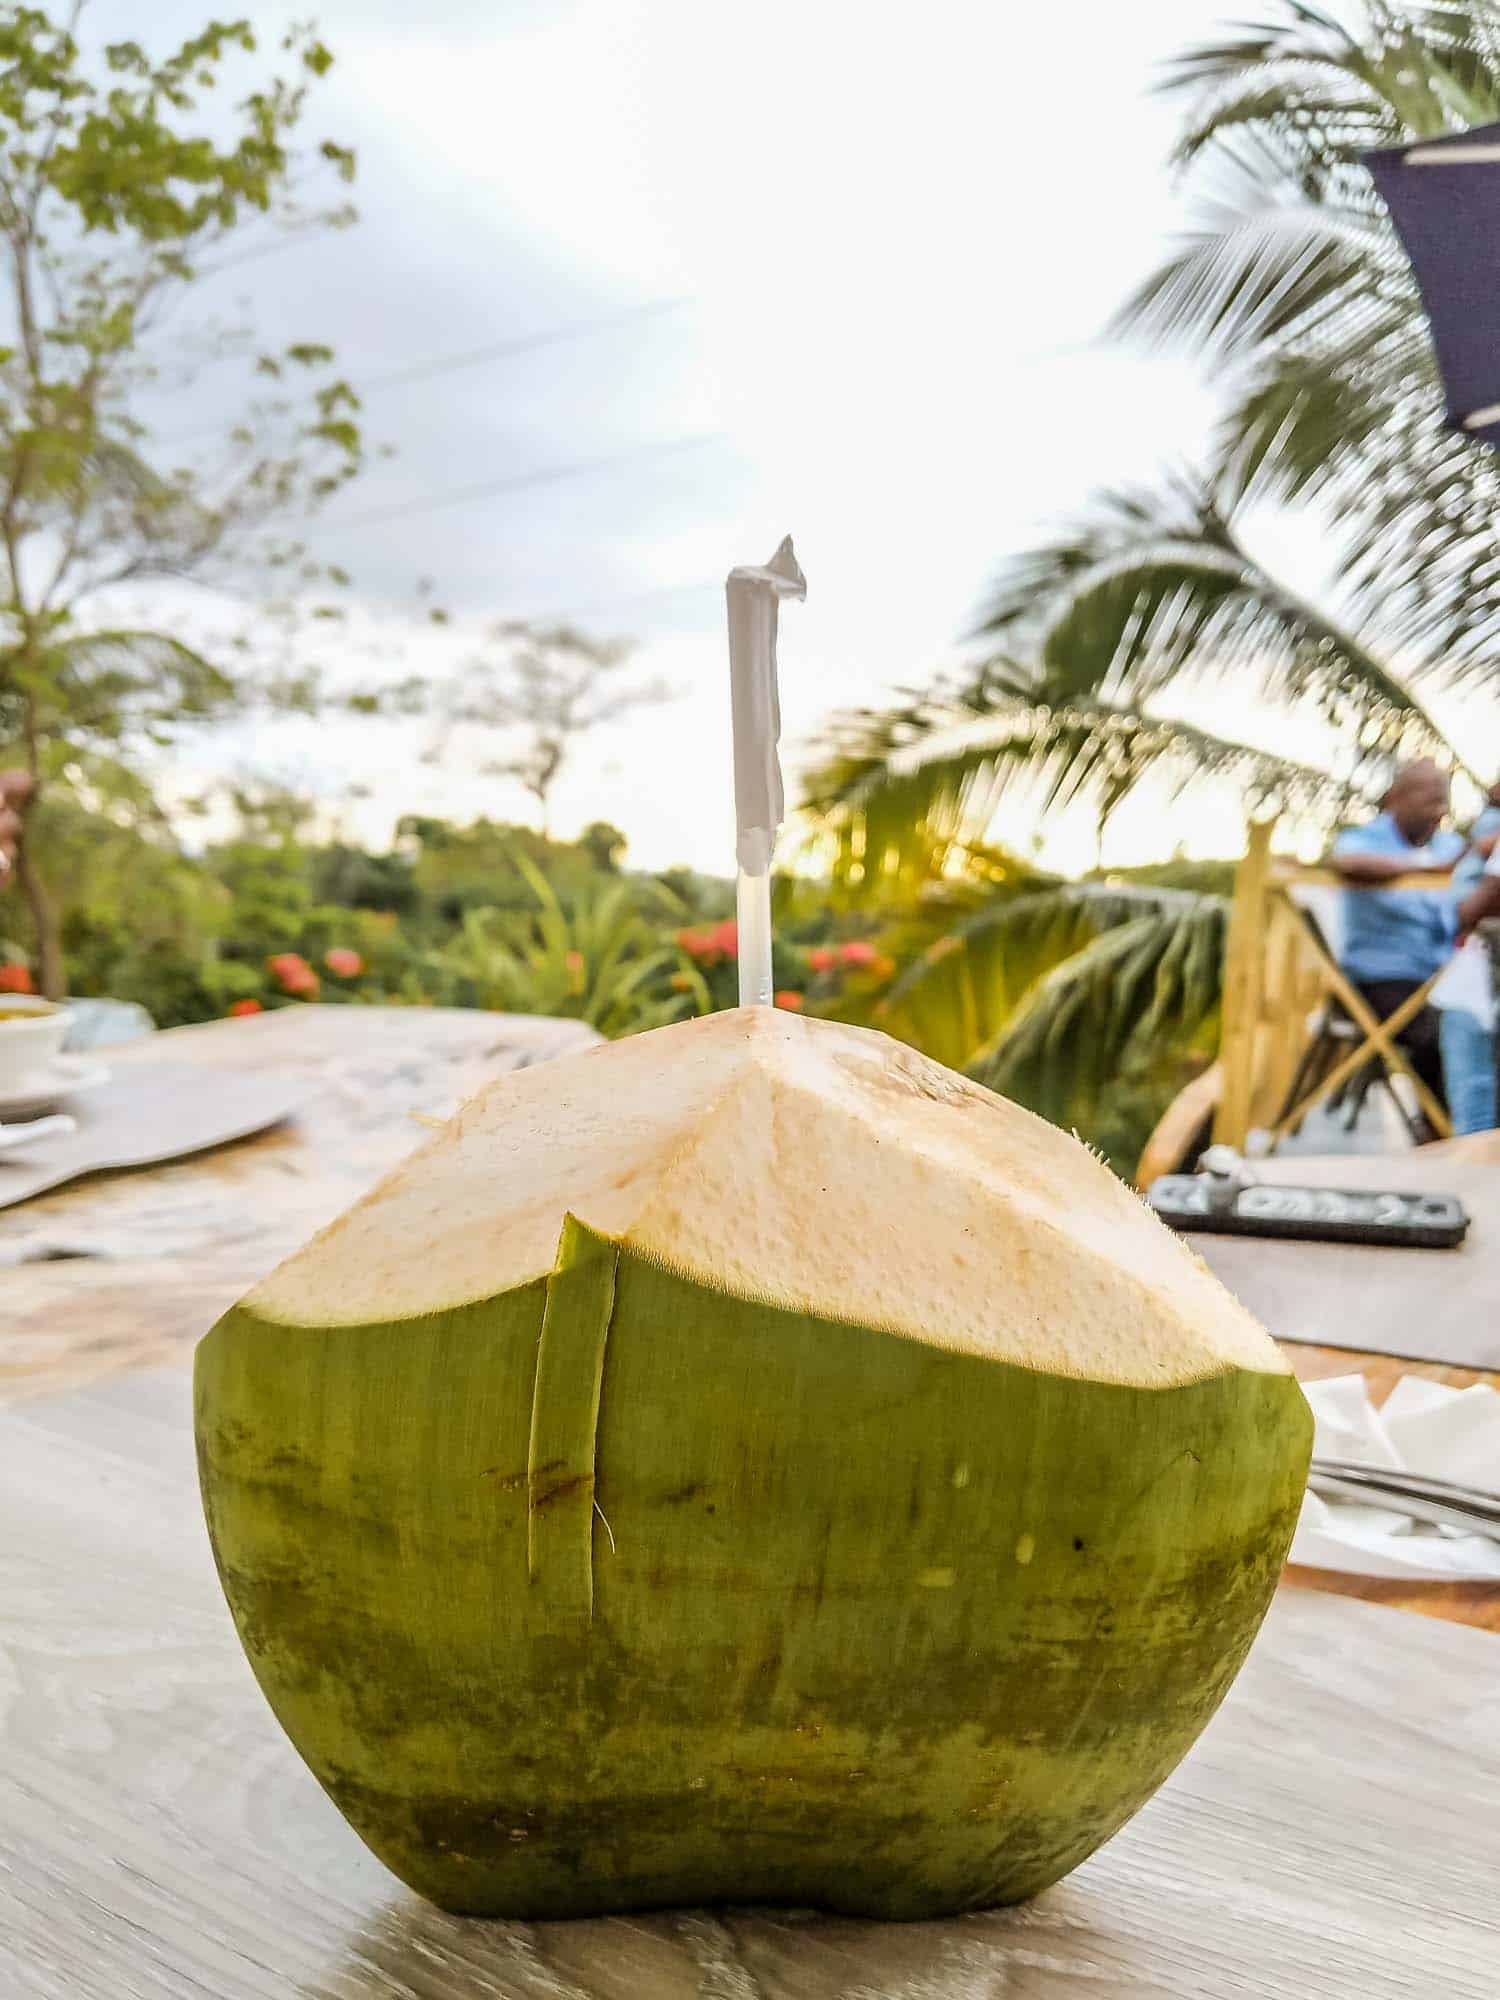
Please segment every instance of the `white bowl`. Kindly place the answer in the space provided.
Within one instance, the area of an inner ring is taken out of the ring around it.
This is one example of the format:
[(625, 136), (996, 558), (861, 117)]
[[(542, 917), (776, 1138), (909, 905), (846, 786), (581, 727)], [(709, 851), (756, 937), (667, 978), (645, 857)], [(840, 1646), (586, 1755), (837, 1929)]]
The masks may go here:
[(0, 993), (0, 1094), (15, 1091), (50, 1070), (62, 1048), (70, 1023), (66, 1009), (39, 998)]

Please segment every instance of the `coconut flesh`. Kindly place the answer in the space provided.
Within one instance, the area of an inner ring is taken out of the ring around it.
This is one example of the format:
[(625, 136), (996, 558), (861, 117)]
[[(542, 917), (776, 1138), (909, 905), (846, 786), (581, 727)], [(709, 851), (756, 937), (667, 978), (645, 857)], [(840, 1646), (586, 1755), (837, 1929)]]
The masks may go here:
[(881, 1035), (764, 1010), (735, 1010), (502, 1077), (402, 1167), (253, 1291), (199, 1346), (195, 1400), (204, 1502), (224, 1589), (258, 1681), (295, 1745), (364, 1840), (408, 1884), (452, 1911), (535, 1918), (701, 1902), (779, 1902), (911, 1918), (1019, 1900), (1052, 1883), (1109, 1837), (1167, 1777), (1224, 1696), (1263, 1617), (1291, 1536), (1310, 1452), (1310, 1415), (1278, 1349), (1202, 1265), (1076, 1140)]

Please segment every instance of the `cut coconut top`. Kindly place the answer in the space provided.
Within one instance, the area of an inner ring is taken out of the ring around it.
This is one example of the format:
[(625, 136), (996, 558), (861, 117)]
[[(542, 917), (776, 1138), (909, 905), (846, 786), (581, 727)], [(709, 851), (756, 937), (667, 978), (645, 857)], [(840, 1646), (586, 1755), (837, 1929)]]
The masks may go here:
[(500, 1078), (466, 1105), (444, 1131), (262, 1283), (244, 1303), (259, 1317), (288, 1326), (327, 1327), (405, 1319), (493, 1296), (551, 1272), (564, 1216), (698, 1281), (749, 1298), (1068, 1376), (1155, 1387), (1201, 1379), (1234, 1367), (1288, 1373), (1275, 1343), (1199, 1261), (1079, 1141), (883, 1035), (766, 1009), (741, 1009), (639, 1035)]

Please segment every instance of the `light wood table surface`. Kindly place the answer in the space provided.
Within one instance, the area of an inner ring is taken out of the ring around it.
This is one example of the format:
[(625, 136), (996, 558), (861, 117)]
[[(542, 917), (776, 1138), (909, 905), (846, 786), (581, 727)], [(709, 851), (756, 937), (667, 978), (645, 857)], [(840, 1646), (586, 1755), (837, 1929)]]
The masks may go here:
[(87, 1381), (122, 1368), (188, 1360), (199, 1337), (255, 1282), (431, 1135), (430, 1127), (496, 1074), (597, 1043), (597, 1034), (579, 1022), (446, 1009), (297, 1006), (248, 1018), (168, 1031), (101, 1053), (115, 1067), (196, 1067), (210, 1090), (217, 1072), (298, 1078), (307, 1092), (294, 1120), (254, 1138), (168, 1165), (81, 1180), (0, 1214), (0, 1403)]
[(213, 1571), (195, 1492), (186, 1371), (130, 1373), (0, 1412), (0, 1993), (8, 2000), (1089, 2000), (1494, 2000), (1500, 1963), (1500, 1681), (1489, 1635), (1356, 1603), (1285, 1590), (1222, 1712), (1161, 1794), (1089, 1863), (1029, 1907), (898, 1927), (789, 1911), (727, 1910), (537, 1925), (450, 1919), (403, 1890), (359, 1844), (279, 1732), (239, 1652)]
[[(483, 1924), (446, 1918), (402, 1890), (361, 1847), (279, 1734), (242, 1659), (213, 1574), (192, 1474), (187, 1362), (197, 1337), (247, 1285), (387, 1170), (488, 1074), (587, 1042), (575, 1025), (438, 1011), (309, 1008), (152, 1038), (110, 1058), (231, 1068), (297, 1072), (309, 1091), (296, 1123), (169, 1169), (98, 1178), (0, 1215), (0, 1398), (16, 1405), (0, 1414), (0, 1995), (5, 2000), (772, 2000), (1057, 2000), (1264, 1996), (1269, 2000), (1491, 2000), (1500, 1945), (1492, 1887), (1500, 1866), (1500, 1697), (1489, 1635), (1286, 1589), (1231, 1700), (1176, 1779), (1099, 1857), (1027, 1909), (900, 1928), (786, 1912), (692, 1912), (564, 1925)], [(1361, 1366), (1360, 1355), (1292, 1349), (1303, 1375)], [(1445, 1587), (1421, 1608), (1484, 1621)], [(50, 1263), (15, 1260), (92, 1244), (95, 1253)], [(1378, 1380), (1404, 1365), (1364, 1356)]]

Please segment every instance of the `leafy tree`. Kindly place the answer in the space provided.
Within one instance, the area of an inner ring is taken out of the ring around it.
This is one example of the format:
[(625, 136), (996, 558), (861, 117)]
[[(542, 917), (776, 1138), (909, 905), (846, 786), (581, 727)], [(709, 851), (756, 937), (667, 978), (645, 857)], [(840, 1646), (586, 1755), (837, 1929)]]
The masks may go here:
[(547, 831), (550, 793), (580, 738), (640, 708), (670, 700), (672, 691), (660, 680), (623, 684), (618, 677), (631, 652), (624, 642), (600, 640), (569, 625), (536, 626), (510, 620), (496, 627), (493, 637), (499, 651), (469, 661), (434, 698), (441, 725), (429, 756), (433, 762), (445, 755), (459, 728), (519, 733), (521, 746), (488, 760), (483, 767), (487, 774), (517, 779), (536, 800), (543, 832)]
[(576, 844), (591, 860), (594, 866), (602, 873), (618, 873), (628, 846), (628, 839), (622, 830), (608, 822), (594, 821), (585, 826), (578, 836)]
[[(307, 341), (255, 360), (260, 383), (234, 428), (178, 455), (148, 417), (153, 391), (181, 386), (225, 351), (215, 337), (180, 331), (196, 280), (270, 231), (341, 221), (345, 209), (306, 207), (300, 195), (310, 163), (347, 182), (355, 164), (348, 150), (326, 139), (307, 158), (296, 148), (310, 90), (333, 60), (310, 29), (292, 29), (278, 44), (286, 75), (263, 74), (248, 21), (212, 21), (163, 58), (133, 40), (81, 43), (82, 3), (64, 9), (0, 4), (0, 428), (0, 733), (39, 780), (55, 779), (82, 754), (157, 745), (252, 698), (300, 699), (306, 690), (217, 657), (186, 639), (179, 622), (121, 617), (122, 589), (192, 579), (215, 584), (255, 563), (305, 584), (314, 572), (284, 530), (290, 517), (339, 488), (361, 464), (355, 392), (333, 374), (329, 349)], [(59, 993), (65, 976), (57, 908), (44, 876), (43, 845), (28, 829), (18, 866), (44, 991)], [(241, 92), (231, 109), (218, 101), (230, 87)]]

